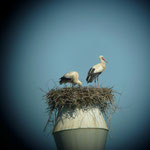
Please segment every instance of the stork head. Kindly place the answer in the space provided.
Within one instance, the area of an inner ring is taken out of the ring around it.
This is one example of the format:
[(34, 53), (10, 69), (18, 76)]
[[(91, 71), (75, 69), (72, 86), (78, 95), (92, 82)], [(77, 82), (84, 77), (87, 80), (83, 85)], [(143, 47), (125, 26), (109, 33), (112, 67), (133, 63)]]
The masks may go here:
[(82, 86), (82, 82), (78, 80), (77, 83), (79, 86), (79, 87)]
[(99, 59), (103, 62), (104, 60), (107, 64), (108, 63), (104, 58), (102, 55), (100, 57), (99, 55)]

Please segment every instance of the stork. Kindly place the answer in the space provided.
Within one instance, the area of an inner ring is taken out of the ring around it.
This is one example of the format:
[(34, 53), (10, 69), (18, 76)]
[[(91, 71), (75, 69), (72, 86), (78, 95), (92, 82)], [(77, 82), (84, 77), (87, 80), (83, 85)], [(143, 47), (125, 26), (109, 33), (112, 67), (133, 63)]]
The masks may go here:
[(99, 56), (100, 62), (101, 63), (97, 64), (90, 68), (90, 70), (88, 72), (87, 78), (86, 79), (87, 83), (93, 82), (94, 79), (95, 81), (95, 88), (96, 86), (96, 79), (97, 81), (98, 87), (100, 87), (98, 81), (98, 76), (105, 70), (106, 66), (105, 62), (108, 63), (104, 58), (103, 56)]
[(72, 85), (76, 85), (76, 83), (79, 87), (83, 84), (82, 83), (79, 79), (79, 75), (78, 72), (74, 71), (67, 73), (59, 79), (61, 80), (59, 81), (60, 85), (63, 84), (67, 83), (71, 83), (71, 88), (72, 86)]

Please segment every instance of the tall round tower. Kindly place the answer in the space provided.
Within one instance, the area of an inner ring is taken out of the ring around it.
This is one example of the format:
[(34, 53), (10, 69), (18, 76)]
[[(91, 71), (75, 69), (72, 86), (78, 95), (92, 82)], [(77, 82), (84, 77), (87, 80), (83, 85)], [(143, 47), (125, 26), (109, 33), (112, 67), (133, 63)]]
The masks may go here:
[(60, 113), (59, 111), (57, 118), (56, 123), (54, 127), (53, 133), (56, 144), (58, 150), (104, 150), (108, 132), (108, 129), (101, 111), (96, 107), (91, 107), (86, 110), (82, 109), (77, 109), (73, 110), (64, 108)]

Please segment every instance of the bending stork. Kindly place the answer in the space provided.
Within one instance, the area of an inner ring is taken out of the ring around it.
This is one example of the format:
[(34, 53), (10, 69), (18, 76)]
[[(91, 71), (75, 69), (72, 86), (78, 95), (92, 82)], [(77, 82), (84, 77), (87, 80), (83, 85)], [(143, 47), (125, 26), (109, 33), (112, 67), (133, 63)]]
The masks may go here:
[(79, 80), (79, 76), (78, 72), (74, 71), (67, 73), (62, 77), (61, 77), (59, 82), (61, 86), (61, 84), (71, 83), (71, 88), (73, 83), (73, 85), (78, 84), (79, 88), (82, 84), (83, 83)]

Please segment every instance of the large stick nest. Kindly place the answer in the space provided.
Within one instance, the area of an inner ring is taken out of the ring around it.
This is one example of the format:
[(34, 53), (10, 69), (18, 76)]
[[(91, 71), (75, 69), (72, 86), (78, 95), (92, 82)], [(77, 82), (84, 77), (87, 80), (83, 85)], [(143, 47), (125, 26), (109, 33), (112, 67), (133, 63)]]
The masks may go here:
[(49, 108), (52, 112), (54, 110), (58, 110), (58, 111), (65, 107), (72, 108), (72, 109), (79, 108), (83, 108), (85, 109), (89, 107), (90, 106), (99, 106), (102, 112), (105, 112), (108, 106), (113, 104), (114, 102), (114, 92), (112, 88), (103, 88), (85, 87), (77, 88), (79, 87), (72, 87), (74, 88), (69, 88), (51, 89), (46, 95), (46, 96)]
[(108, 120), (112, 119), (111, 118), (112, 112), (113, 114), (116, 110), (117, 106), (114, 102), (115, 97), (114, 93), (116, 92), (111, 88), (103, 88), (85, 87), (78, 87), (68, 88), (64, 87), (66, 88), (61, 88), (51, 89), (45, 96), (47, 101), (49, 114), (49, 118), (46, 125), (44, 131), (50, 122), (54, 124), (56, 120), (57, 114), (64, 108), (70, 108), (67, 110), (73, 110), (77, 108), (86, 110), (92, 107), (98, 107), (105, 115)]

